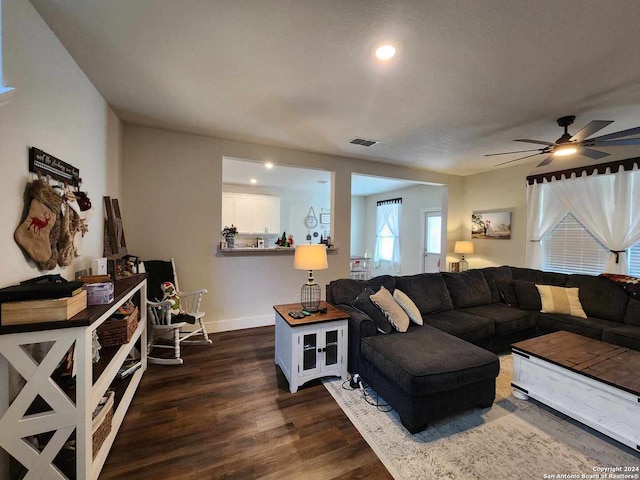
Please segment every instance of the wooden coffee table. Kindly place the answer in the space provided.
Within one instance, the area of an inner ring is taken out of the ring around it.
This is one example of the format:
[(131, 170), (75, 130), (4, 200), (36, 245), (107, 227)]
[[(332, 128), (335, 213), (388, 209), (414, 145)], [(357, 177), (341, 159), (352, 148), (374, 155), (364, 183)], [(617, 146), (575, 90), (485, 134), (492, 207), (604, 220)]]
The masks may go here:
[(564, 331), (561, 331), (513, 344), (513, 396), (523, 399), (531, 397), (629, 446), (640, 452), (640, 352)]

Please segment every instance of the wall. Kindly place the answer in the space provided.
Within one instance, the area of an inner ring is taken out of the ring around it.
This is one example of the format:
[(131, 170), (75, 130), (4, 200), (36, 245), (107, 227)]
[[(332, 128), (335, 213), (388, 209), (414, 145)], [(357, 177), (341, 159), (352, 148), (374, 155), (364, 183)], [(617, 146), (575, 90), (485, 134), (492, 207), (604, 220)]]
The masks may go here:
[[(461, 177), (372, 162), (177, 133), (156, 129), (124, 125), (124, 198), (126, 206), (123, 216), (129, 251), (147, 258), (176, 258), (181, 289), (208, 288), (210, 293), (205, 297), (204, 306), (211, 331), (255, 326), (274, 322), (272, 304), (296, 302), (306, 273), (292, 269), (292, 256), (254, 256), (238, 257), (218, 256), (215, 249), (220, 241), (222, 160), (224, 156), (259, 161), (271, 161), (276, 164), (327, 169), (333, 172), (331, 189), (332, 237), (339, 251), (329, 256), (329, 270), (316, 272), (316, 279), (323, 288), (330, 280), (348, 277), (351, 221), (351, 173), (355, 172), (384, 177), (448, 184), (458, 193), (462, 181)], [(450, 198), (453, 211), (458, 212), (461, 197)], [(174, 175), (178, 168), (182, 175)], [(167, 184), (167, 190), (158, 187)]]
[[(442, 209), (442, 202), (443, 188), (439, 186), (422, 185), (396, 190), (366, 197), (365, 248), (373, 255), (375, 246), (376, 230), (377, 201), (402, 197), (400, 247), (401, 264), (400, 269), (400, 275), (410, 275), (422, 272), (423, 232), (423, 210), (438, 211)], [(386, 262), (381, 262), (380, 267), (372, 267), (372, 275), (377, 276), (387, 274), (396, 274)]]
[[(478, 268), (503, 265), (524, 266), (525, 258), (526, 210), (526, 176), (532, 172), (534, 165), (529, 163), (464, 177), (463, 188), (463, 207), (459, 221), (463, 226), (458, 237), (450, 240), (471, 240), (471, 215), (474, 210), (508, 210), (512, 211), (511, 222), (511, 240), (473, 240), (475, 251), (473, 255), (466, 256), (470, 268)], [(450, 253), (449, 260), (459, 260), (459, 255)], [(450, 241), (449, 252), (453, 252), (453, 246)]]
[(89, 231), (79, 243), (81, 255), (72, 266), (54, 271), (73, 279), (75, 271), (89, 267), (91, 259), (102, 256), (103, 242), (102, 195), (121, 196), (121, 124), (119, 120), (32, 6), (27, 0), (4, 0), (2, 8), (4, 81), (16, 89), (5, 104), (0, 105), (0, 192), (3, 207), (0, 211), (0, 222), (3, 226), (0, 236), (0, 287), (43, 274), (23, 254), (13, 238), (14, 231), (22, 219), (25, 186), (31, 179), (28, 170), (28, 146), (35, 146), (79, 168), (85, 190), (90, 194), (94, 207), (89, 213)]
[(365, 239), (366, 233), (366, 197), (360, 196), (354, 196), (351, 200), (351, 227), (350, 252), (352, 256), (362, 256), (367, 248)]

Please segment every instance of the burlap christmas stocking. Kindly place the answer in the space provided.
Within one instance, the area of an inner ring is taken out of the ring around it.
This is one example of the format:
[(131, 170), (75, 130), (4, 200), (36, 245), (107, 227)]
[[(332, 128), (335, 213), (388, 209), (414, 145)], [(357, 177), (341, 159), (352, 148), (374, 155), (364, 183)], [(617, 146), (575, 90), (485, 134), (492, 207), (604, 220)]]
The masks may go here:
[(35, 262), (42, 262), (48, 260), (51, 256), (50, 233), (56, 221), (56, 214), (51, 211), (48, 207), (38, 200), (32, 200), (30, 204), (28, 216), (23, 223), (19, 225), (15, 232), (14, 237), (16, 241)]

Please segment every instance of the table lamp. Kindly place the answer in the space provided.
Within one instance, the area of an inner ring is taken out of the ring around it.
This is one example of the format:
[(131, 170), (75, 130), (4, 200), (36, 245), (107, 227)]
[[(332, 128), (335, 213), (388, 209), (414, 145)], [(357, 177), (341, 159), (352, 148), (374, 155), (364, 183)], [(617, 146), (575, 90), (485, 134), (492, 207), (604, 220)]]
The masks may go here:
[(314, 312), (318, 311), (321, 299), (321, 287), (314, 281), (313, 274), (313, 270), (328, 269), (326, 245), (321, 244), (306, 245), (304, 244), (295, 246), (294, 265), (295, 269), (309, 270), (309, 274), (307, 282), (302, 286), (300, 299), (303, 309), (310, 312)]
[(454, 253), (462, 254), (460, 262), (460, 271), (464, 271), (468, 270), (469, 265), (465, 258), (465, 254), (474, 254), (474, 244), (470, 241), (455, 241)]

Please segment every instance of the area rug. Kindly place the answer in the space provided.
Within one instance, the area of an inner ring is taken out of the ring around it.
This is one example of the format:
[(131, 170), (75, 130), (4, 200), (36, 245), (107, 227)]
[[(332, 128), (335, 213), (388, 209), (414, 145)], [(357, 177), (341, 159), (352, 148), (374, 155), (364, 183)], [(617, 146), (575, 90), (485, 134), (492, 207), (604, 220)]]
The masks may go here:
[(344, 389), (342, 380), (328, 379), (322, 382), (391, 474), (397, 480), (459, 480), (516, 479), (521, 480), (551, 478), (609, 478), (598, 469), (608, 467), (631, 467), (640, 465), (640, 455), (629, 448), (532, 400), (518, 400), (511, 395), (512, 365), (511, 354), (500, 357), (501, 371), (497, 381), (496, 401), (491, 408), (474, 409), (433, 424), (421, 433), (411, 435), (403, 428), (395, 411), (383, 412), (367, 403), (360, 391)]

